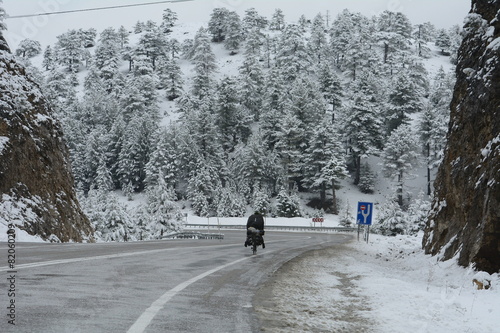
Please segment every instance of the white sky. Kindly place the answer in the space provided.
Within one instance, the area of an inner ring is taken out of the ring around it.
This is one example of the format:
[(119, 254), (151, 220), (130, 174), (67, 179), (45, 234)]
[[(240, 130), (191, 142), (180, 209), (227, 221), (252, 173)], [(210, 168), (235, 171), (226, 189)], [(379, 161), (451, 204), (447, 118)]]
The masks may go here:
[[(145, 21), (151, 19), (159, 23), (164, 8), (170, 8), (178, 14), (179, 19), (178, 23), (197, 23), (201, 25), (208, 21), (213, 8), (224, 7), (236, 11), (242, 16), (246, 9), (254, 7), (260, 14), (270, 18), (276, 8), (281, 8), (284, 12), (286, 21), (296, 21), (302, 14), (311, 19), (319, 12), (325, 15), (328, 11), (331, 21), (344, 8), (370, 16), (378, 14), (385, 10), (404, 12), (413, 24), (423, 23), (429, 21), (439, 28), (448, 28), (456, 24), (461, 25), (471, 6), (471, 0), (194, 0), (189, 2), (170, 4), (164, 4), (116, 9), (15, 19), (6, 19), (8, 31), (4, 34), (12, 49), (16, 48), (20, 40), (27, 38), (38, 40), (43, 44), (54, 43), (57, 35), (64, 33), (69, 29), (88, 28), (93, 27), (99, 32), (108, 27), (118, 27), (122, 25), (128, 28), (132, 27), (137, 21)], [(149, 2), (157, 0), (3, 0), (3, 7), (10, 16), (111, 6)]]

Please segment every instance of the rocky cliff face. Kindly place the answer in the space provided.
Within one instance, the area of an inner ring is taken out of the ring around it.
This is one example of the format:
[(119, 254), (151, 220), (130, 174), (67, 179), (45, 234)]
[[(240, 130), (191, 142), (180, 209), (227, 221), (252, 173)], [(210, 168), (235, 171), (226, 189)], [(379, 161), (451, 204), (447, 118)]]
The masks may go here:
[[(33, 235), (38, 235), (45, 239), (79, 242), (85, 240), (92, 240), (93, 231), (88, 220), (81, 210), (73, 188), (73, 180), (69, 166), (69, 157), (58, 122), (51, 115), (52, 113), (37, 85), (27, 76), (23, 67), (18, 64), (9, 52), (7, 47), (0, 47), (0, 222), (11, 223)], [(6, 44), (0, 33), (0, 46)]]
[(449, 259), (456, 256), (460, 265), (467, 266), (472, 263), (477, 269), (491, 273), (500, 271), (500, 0), (472, 0), (472, 9), (466, 20), (464, 28), (464, 40), (459, 51), (458, 65), (456, 70), (457, 81), (451, 106), (451, 118), (449, 126), (448, 141), (444, 159), (435, 182), (435, 199), (423, 242), (426, 253), (441, 255), (443, 260)]

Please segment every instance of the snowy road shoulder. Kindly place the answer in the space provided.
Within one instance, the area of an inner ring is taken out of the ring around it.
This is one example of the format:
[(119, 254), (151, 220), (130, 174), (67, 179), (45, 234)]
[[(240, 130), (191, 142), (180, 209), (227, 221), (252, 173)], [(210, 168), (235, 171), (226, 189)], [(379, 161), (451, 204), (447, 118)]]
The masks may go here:
[(439, 262), (435, 258), (424, 255), (421, 249), (421, 237), (394, 237), (370, 236), (370, 244), (354, 241), (349, 244), (322, 251), (312, 251), (288, 263), (279, 270), (266, 286), (261, 289), (256, 297), (254, 304), (265, 331), (280, 332), (336, 332), (433, 332), (495, 332), (498, 328), (498, 319), (500, 315), (500, 278), (498, 274), (491, 275), (491, 289), (478, 291), (472, 282), (475, 272), (457, 266), (453, 261)]

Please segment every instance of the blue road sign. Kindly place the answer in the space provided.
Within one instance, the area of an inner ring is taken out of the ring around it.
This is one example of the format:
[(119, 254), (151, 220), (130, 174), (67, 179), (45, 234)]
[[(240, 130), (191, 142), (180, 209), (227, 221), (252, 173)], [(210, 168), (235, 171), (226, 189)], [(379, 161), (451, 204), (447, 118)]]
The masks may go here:
[(364, 225), (371, 225), (372, 223), (373, 209), (373, 203), (367, 202), (358, 202), (357, 219), (357, 224)]

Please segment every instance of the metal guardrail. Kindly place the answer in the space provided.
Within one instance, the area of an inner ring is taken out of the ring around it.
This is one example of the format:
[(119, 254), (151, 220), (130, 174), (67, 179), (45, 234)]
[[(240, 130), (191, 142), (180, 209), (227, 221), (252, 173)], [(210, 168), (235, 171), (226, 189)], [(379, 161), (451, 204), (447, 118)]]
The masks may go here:
[(224, 235), (219, 233), (212, 233), (190, 232), (179, 232), (177, 233), (171, 234), (161, 237), (164, 239), (224, 239)]
[[(266, 225), (265, 230), (297, 231), (310, 232), (355, 232), (358, 228), (346, 227), (324, 227), (290, 226), (280, 226)], [(246, 229), (246, 225), (224, 225), (210, 224), (212, 225), (204, 224), (186, 224), (184, 225), (186, 228), (223, 229), (239, 229), (243, 230)]]

